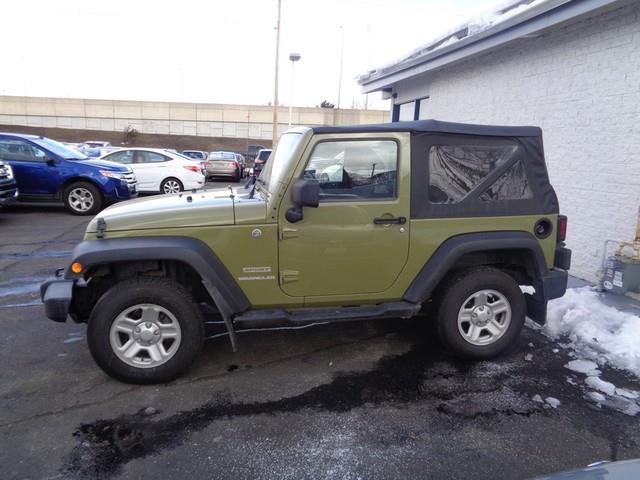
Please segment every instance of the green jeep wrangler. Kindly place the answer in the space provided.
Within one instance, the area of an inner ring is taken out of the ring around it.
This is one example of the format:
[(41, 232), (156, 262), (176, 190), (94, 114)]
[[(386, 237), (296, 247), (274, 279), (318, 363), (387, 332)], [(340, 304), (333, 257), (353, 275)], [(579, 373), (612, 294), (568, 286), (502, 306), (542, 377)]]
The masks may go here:
[(489, 359), (515, 343), (527, 316), (540, 323), (545, 323), (547, 301), (565, 294), (571, 252), (564, 245), (567, 217), (560, 216), (556, 194), (548, 181), (540, 128), (467, 125), (428, 120), (373, 125), (296, 128), (285, 133), (259, 178), (252, 180), (244, 191), (225, 189), (143, 198), (111, 206), (89, 222), (84, 240), (75, 248), (71, 264), (42, 285), (41, 294), (48, 318), (58, 321), (88, 322), (87, 341), (95, 361), (110, 375), (124, 381), (140, 383), (167, 382), (184, 372), (199, 354), (205, 337), (205, 317), (215, 315), (236, 348), (236, 332), (252, 328), (385, 318), (410, 318), (432, 310), (441, 342), (455, 354), (471, 359)]

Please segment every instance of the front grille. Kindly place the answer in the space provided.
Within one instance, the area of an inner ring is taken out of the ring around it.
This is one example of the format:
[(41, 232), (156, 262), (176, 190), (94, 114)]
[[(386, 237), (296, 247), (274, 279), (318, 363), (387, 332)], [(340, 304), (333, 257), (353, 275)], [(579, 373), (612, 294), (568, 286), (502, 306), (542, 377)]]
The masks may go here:
[(132, 172), (128, 173), (123, 174), (123, 178), (127, 183), (129, 186), (137, 184), (137, 180), (134, 173)]

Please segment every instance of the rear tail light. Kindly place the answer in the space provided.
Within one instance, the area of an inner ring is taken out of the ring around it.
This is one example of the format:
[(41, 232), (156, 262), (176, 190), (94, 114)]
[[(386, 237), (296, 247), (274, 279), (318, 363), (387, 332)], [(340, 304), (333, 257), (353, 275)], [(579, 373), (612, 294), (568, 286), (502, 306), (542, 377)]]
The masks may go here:
[(558, 218), (558, 224), (557, 241), (560, 242), (564, 242), (566, 239), (567, 225), (568, 221), (567, 217), (563, 215), (559, 215)]
[(201, 169), (198, 166), (194, 165), (184, 165), (183, 168), (196, 173), (201, 173)]

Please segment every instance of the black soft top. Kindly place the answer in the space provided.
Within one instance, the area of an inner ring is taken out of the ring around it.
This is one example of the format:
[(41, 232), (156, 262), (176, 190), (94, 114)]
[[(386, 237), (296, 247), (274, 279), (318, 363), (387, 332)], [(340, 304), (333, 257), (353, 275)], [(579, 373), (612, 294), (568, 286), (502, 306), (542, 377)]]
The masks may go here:
[(539, 127), (527, 126), (498, 126), (469, 124), (446, 122), (431, 119), (426, 120), (409, 121), (375, 124), (340, 126), (320, 126), (312, 127), (313, 131), (318, 134), (353, 133), (398, 132), (433, 133), (443, 133), (488, 136), (531, 137), (541, 137), (541, 130)]

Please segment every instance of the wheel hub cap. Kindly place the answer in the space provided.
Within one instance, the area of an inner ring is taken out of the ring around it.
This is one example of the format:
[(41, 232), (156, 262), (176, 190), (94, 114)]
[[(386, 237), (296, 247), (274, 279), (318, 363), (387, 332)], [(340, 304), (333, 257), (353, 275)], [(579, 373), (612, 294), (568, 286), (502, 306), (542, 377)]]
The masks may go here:
[(481, 326), (485, 326), (489, 321), (493, 319), (494, 316), (491, 307), (485, 305), (481, 305), (474, 308), (472, 312), (472, 320), (471, 320), (474, 325)]
[(459, 333), (465, 341), (476, 346), (484, 346), (492, 344), (499, 340), (507, 331), (511, 321), (512, 311), (509, 301), (505, 295), (495, 290), (487, 289), (475, 292), (466, 299), (459, 310), (457, 320)]
[(119, 314), (113, 322), (110, 331), (110, 344), (114, 353), (120, 360), (129, 365), (140, 368), (156, 367), (165, 363), (175, 355), (181, 343), (181, 330), (180, 325), (175, 316), (168, 310), (160, 305), (152, 304), (139, 304), (128, 308)]

